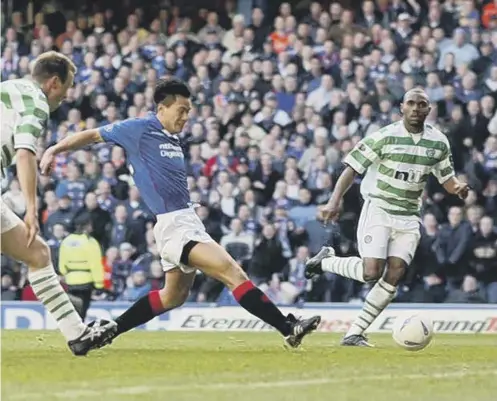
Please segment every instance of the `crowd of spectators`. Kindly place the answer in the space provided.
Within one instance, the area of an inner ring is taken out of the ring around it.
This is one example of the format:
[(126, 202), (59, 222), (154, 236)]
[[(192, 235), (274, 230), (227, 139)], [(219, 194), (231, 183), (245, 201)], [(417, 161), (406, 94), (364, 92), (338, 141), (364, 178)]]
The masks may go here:
[[(339, 222), (324, 227), (317, 212), (328, 199), (342, 167), (341, 160), (359, 139), (400, 118), (399, 104), (404, 92), (418, 85), (426, 89), (433, 106), (427, 121), (442, 130), (451, 142), (456, 172), (470, 183), (472, 190), (465, 203), (447, 195), (435, 180), (429, 182), (423, 200), (422, 239), (414, 261), (395, 299), (410, 302), (497, 302), (497, 1), (465, 0), (366, 0), (353, 10), (344, 2), (312, 2), (304, 8), (282, 2), (274, 19), (264, 15), (264, 8), (254, 7), (249, 14), (238, 14), (236, 1), (226, 0), (221, 8), (186, 11), (170, 2), (159, 7), (99, 8), (99, 1), (83, 11), (40, 9), (29, 22), (27, 12), (16, 11), (2, 27), (1, 80), (28, 76), (30, 63), (40, 53), (54, 48), (71, 57), (78, 68), (74, 87), (70, 89), (65, 103), (51, 117), (46, 136), (39, 142), (39, 155), (51, 144), (75, 132), (105, 125), (130, 117), (143, 116), (153, 110), (153, 85), (159, 77), (174, 76), (187, 81), (194, 95), (194, 109), (181, 137), (185, 152), (191, 198), (211, 237), (220, 242), (272, 299), (282, 303), (305, 301), (354, 301), (362, 298), (369, 287), (328, 273), (314, 283), (304, 279), (304, 261), (325, 245), (333, 245), (340, 256), (357, 255), (355, 231), (361, 204), (358, 179), (346, 196)], [(49, 242), (56, 267), (59, 242), (73, 229), (74, 217), (85, 213), (92, 219), (93, 235), (102, 246), (107, 291), (100, 297), (134, 301), (149, 290), (162, 287), (164, 280), (152, 229), (154, 221), (132, 181), (122, 148), (102, 144), (70, 154), (59, 154), (52, 177), (39, 177), (39, 205), (42, 234)], [(23, 266), (2, 257), (2, 299), (32, 299)], [(218, 283), (198, 273), (190, 301), (212, 301), (229, 298)], [(13, 167), (2, 182), (2, 198), (22, 218), (25, 206)], [(66, 29), (60, 29), (61, 17)]]

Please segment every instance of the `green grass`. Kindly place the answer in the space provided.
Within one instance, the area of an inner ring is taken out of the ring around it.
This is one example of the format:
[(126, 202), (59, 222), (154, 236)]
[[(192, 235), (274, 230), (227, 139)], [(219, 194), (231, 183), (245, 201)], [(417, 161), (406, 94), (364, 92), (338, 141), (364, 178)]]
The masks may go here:
[(388, 336), (376, 335), (370, 337), (378, 346), (374, 349), (338, 348), (339, 336), (330, 334), (316, 334), (306, 339), (303, 349), (292, 351), (283, 350), (281, 339), (275, 333), (210, 333), (132, 332), (118, 339), (112, 346), (94, 352), (85, 358), (72, 357), (59, 333), (51, 331), (2, 331), (2, 401), (52, 401), (65, 400), (132, 401), (278, 401), (287, 400), (312, 401), (316, 400), (337, 401), (492, 401), (497, 399), (497, 335), (437, 335), (430, 347), (418, 353), (410, 353), (397, 348)]

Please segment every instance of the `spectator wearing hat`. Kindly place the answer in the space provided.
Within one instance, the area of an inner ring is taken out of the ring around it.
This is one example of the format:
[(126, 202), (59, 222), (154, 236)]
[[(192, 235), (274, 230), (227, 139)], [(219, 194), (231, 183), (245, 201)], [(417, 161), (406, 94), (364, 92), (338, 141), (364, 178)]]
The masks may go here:
[(102, 252), (100, 246), (96, 240), (90, 236), (92, 230), (90, 214), (82, 214), (74, 221), (75, 229), (74, 233), (67, 236), (60, 244), (58, 265), (60, 274), (63, 276), (68, 288), (67, 292), (81, 302), (75, 305), (78, 312), (84, 321), (89, 307), (93, 291), (103, 289), (104, 274), (102, 262)]

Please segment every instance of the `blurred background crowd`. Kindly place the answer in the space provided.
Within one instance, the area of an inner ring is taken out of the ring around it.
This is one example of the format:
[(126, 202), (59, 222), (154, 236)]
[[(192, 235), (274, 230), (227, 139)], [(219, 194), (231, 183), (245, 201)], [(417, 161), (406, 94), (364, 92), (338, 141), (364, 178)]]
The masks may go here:
[[(187, 81), (194, 95), (194, 110), (181, 138), (187, 158), (191, 198), (211, 237), (220, 242), (272, 299), (282, 304), (304, 301), (354, 302), (364, 297), (369, 287), (328, 273), (313, 283), (304, 280), (304, 260), (325, 245), (332, 245), (343, 256), (357, 254), (355, 233), (361, 202), (358, 180), (346, 195), (340, 220), (325, 227), (318, 218), (318, 208), (326, 202), (343, 167), (341, 161), (358, 140), (401, 118), (399, 104), (404, 92), (418, 85), (426, 89), (433, 107), (427, 121), (442, 130), (451, 141), (456, 171), (474, 188), (465, 202), (446, 194), (436, 180), (431, 180), (424, 195), (422, 239), (414, 261), (395, 300), (406, 302), (497, 302), (497, 0), (398, 0), (334, 1), (213, 0), (205, 2), (191, 0), (47, 1), (10, 0), (2, 2), (1, 79), (5, 80), (28, 76), (31, 61), (42, 52), (53, 48), (71, 57), (79, 69), (66, 102), (51, 117), (46, 136), (39, 143), (38, 156), (51, 144), (78, 131), (153, 112), (153, 86), (159, 77), (174, 76)], [(152, 230), (154, 218), (143, 203), (126, 166), (126, 156), (120, 148), (102, 144), (73, 153), (58, 156), (52, 177), (39, 177), (39, 212), (42, 234), (50, 243), (54, 264), (64, 277), (61, 243), (68, 234), (85, 228), (102, 246), (93, 249), (92, 260), (105, 272), (103, 287), (94, 293), (98, 299), (133, 300), (163, 285), (164, 279)], [(2, 300), (33, 299), (23, 266), (2, 256)], [(198, 273), (190, 301), (230, 301), (220, 284)], [(2, 182), (2, 198), (21, 218), (25, 211), (14, 166)]]

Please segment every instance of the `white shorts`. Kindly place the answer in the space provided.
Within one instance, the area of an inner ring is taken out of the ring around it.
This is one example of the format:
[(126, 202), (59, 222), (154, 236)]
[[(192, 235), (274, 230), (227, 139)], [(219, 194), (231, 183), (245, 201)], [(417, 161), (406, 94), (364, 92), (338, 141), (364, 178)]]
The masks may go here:
[(5, 204), (0, 197), (0, 207), (1, 219), (0, 223), (1, 235), (9, 231), (15, 227), (22, 222), (20, 218)]
[(359, 253), (362, 258), (369, 258), (386, 259), (389, 257), (397, 257), (403, 260), (409, 265), (413, 258), (420, 239), (420, 223), (418, 220), (408, 219), (388, 214), (387, 212), (375, 205), (370, 200), (366, 200), (362, 209), (358, 224), (357, 235)]
[(185, 245), (190, 241), (196, 241), (202, 243), (214, 242), (205, 230), (205, 227), (193, 208), (179, 210), (169, 213), (162, 214), (157, 216), (157, 222), (154, 228), (154, 234), (159, 253), (162, 259), (161, 261), (163, 269), (166, 272), (178, 267), (185, 273), (191, 273), (197, 269), (185, 265), (180, 262), (181, 256)]

